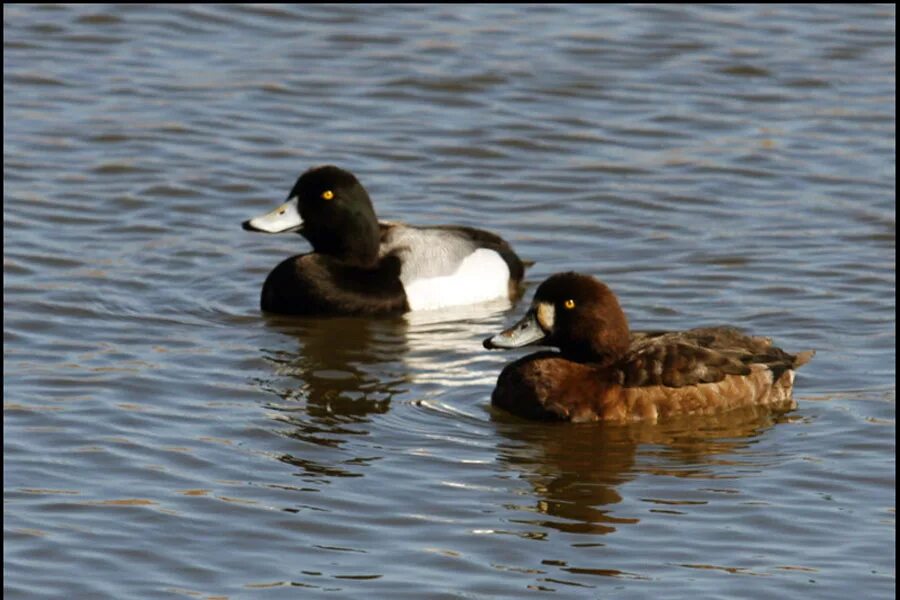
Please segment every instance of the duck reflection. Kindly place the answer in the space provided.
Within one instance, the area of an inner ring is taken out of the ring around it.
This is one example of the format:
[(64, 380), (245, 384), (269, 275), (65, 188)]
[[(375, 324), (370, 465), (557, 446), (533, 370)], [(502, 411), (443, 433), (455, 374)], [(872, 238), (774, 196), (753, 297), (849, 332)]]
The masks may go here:
[[(569, 533), (604, 534), (615, 531), (619, 526), (638, 523), (639, 519), (615, 516), (611, 507), (623, 501), (618, 489), (642, 472), (678, 477), (717, 478), (730, 466), (744, 467), (760, 457), (746, 451), (760, 434), (777, 422), (797, 418), (753, 407), (699, 419), (686, 417), (657, 424), (637, 423), (624, 425), (572, 424), (554, 424), (525, 422), (505, 414), (495, 413), (492, 417), (503, 440), (499, 445), (498, 461), (528, 481), (533, 489), (534, 504), (512, 508), (534, 513), (536, 517), (513, 521), (538, 528), (527, 532), (527, 537), (542, 537), (550, 529)], [(674, 504), (661, 500), (659, 504)]]
[(407, 351), (405, 324), (401, 321), (352, 318), (292, 319), (272, 317), (266, 321), (269, 326), (299, 342), (297, 351), (263, 350), (265, 360), (273, 366), (275, 378), (260, 385), (281, 399), (267, 406), (291, 416), (302, 410), (305, 422), (313, 421), (323, 428), (347, 423), (367, 421), (369, 415), (387, 412), (393, 395), (405, 390), (406, 372), (401, 361), (396, 360)]
[[(272, 376), (256, 383), (275, 397), (264, 406), (277, 412), (277, 434), (321, 447), (336, 449), (343, 447), (350, 438), (368, 435), (371, 417), (388, 411), (393, 397), (407, 389), (407, 375), (402, 363), (396, 359), (406, 351), (405, 324), (395, 319), (327, 318), (302, 319), (272, 316), (266, 318), (266, 326), (298, 342), (297, 350), (263, 350), (263, 357), (272, 367)], [(279, 460), (300, 468), (307, 475), (325, 478), (359, 476), (357, 458), (327, 454), (325, 460), (296, 455), (292, 452), (280, 455)], [(320, 455), (317, 451), (310, 450), (306, 455)]]
[[(335, 453), (330, 453), (324, 465), (320, 454), (305, 446), (304, 457), (286, 454), (279, 458), (317, 476), (359, 476), (358, 466), (371, 459), (371, 449), (364, 444), (366, 456), (348, 441), (369, 435), (374, 426), (372, 417), (387, 413), (397, 396), (404, 396), (403, 400), (416, 402), (440, 395), (450, 386), (461, 386), (492, 381), (496, 373), (470, 368), (472, 360), (481, 360), (480, 354), (471, 352), (478, 340), (496, 327), (510, 305), (507, 301), (480, 306), (414, 313), (395, 318), (360, 318), (350, 317), (302, 318), (266, 315), (266, 326), (297, 343), (296, 349), (263, 350), (263, 358), (272, 366), (272, 376), (257, 381), (257, 385), (273, 397), (264, 407), (277, 412), (278, 435), (328, 448), (341, 449), (339, 464), (335, 464)], [(315, 462), (305, 456), (320, 456)]]

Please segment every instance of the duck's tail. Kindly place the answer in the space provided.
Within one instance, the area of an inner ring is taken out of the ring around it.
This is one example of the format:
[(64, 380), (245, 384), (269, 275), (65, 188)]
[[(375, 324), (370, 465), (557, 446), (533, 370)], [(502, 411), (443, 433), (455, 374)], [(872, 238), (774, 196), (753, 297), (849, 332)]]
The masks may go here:
[(806, 364), (815, 356), (816, 352), (815, 350), (808, 350), (806, 351), (800, 352), (794, 355), (793, 367), (796, 368)]
[(765, 363), (772, 372), (773, 376), (773, 382), (777, 382), (785, 372), (791, 371), (805, 364), (811, 360), (815, 354), (814, 350), (803, 351), (794, 355), (788, 354), (776, 348), (781, 356), (775, 360), (766, 361)]

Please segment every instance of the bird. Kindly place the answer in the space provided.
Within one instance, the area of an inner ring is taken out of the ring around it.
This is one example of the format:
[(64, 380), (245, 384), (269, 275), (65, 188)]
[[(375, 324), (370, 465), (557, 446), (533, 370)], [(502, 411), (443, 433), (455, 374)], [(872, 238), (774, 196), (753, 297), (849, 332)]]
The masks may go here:
[(631, 332), (617, 297), (605, 283), (590, 275), (568, 272), (554, 274), (541, 283), (525, 316), (510, 328), (484, 340), (483, 345), (489, 349), (540, 345), (558, 348), (558, 352), (543, 351), (527, 355), (503, 367), (491, 396), (492, 405), (524, 418), (543, 420), (622, 422), (652, 421), (683, 415), (710, 415), (725, 410), (756, 405), (782, 412), (796, 407), (792, 394), (795, 369), (807, 363), (816, 353), (812, 350), (791, 354), (773, 345), (771, 338), (751, 336), (732, 326), (708, 327), (677, 331)]
[(243, 222), (243, 230), (270, 233), (298, 232), (312, 245), (312, 251), (285, 259), (271, 271), (264, 282), (260, 297), (260, 307), (263, 312), (299, 315), (377, 315), (437, 309), (485, 302), (501, 298), (516, 300), (520, 295), (526, 265), (503, 238), (489, 231), (460, 225), (418, 226), (378, 220), (368, 193), (354, 174), (333, 164), (310, 168), (299, 176), (284, 203), (274, 210)]

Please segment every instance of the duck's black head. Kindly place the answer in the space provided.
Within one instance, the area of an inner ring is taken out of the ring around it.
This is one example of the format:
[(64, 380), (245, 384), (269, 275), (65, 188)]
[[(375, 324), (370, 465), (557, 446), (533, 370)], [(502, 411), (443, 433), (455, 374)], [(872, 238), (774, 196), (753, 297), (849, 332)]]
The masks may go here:
[(608, 363), (613, 362), (627, 351), (629, 343), (629, 331), (626, 317), (612, 291), (604, 284), (593, 277), (572, 272), (554, 274), (542, 283), (537, 289), (530, 309), (520, 321), (508, 329), (483, 341), (486, 348), (511, 348), (534, 344), (558, 347), (564, 357), (581, 362), (593, 362)]
[(242, 227), (246, 230), (273, 233), (297, 231), (309, 240), (315, 252), (332, 256), (346, 262), (366, 265), (377, 261), (380, 235), (377, 219), (368, 193), (352, 173), (331, 165), (312, 168), (299, 177), (288, 195), (287, 201), (273, 211), (244, 222)]

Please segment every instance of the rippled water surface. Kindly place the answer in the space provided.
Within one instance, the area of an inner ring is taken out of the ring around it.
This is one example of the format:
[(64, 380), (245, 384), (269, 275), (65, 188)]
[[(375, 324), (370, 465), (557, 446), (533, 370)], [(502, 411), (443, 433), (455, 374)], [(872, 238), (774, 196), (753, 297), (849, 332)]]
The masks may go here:
[[(715, 7), (711, 6), (6, 6), (4, 20), (4, 591), (9, 598), (276, 598), (357, 597), (888, 598), (895, 590), (895, 11), (892, 6)], [(360, 176), (383, 219), (482, 226), (502, 234), (530, 261), (528, 297), (548, 274), (569, 269), (597, 274), (618, 293), (634, 328), (678, 328), (728, 322), (774, 338), (787, 350), (818, 349), (818, 356), (796, 376), (797, 411), (778, 417), (741, 414), (630, 427), (528, 423), (491, 410), (488, 399), (501, 367), (519, 353), (486, 353), (479, 340), (512, 321), (525, 303), (386, 319), (289, 319), (261, 315), (257, 299), (264, 276), (279, 260), (309, 248), (297, 235), (263, 236), (241, 231), (240, 222), (282, 202), (299, 172), (322, 162), (339, 164)]]

